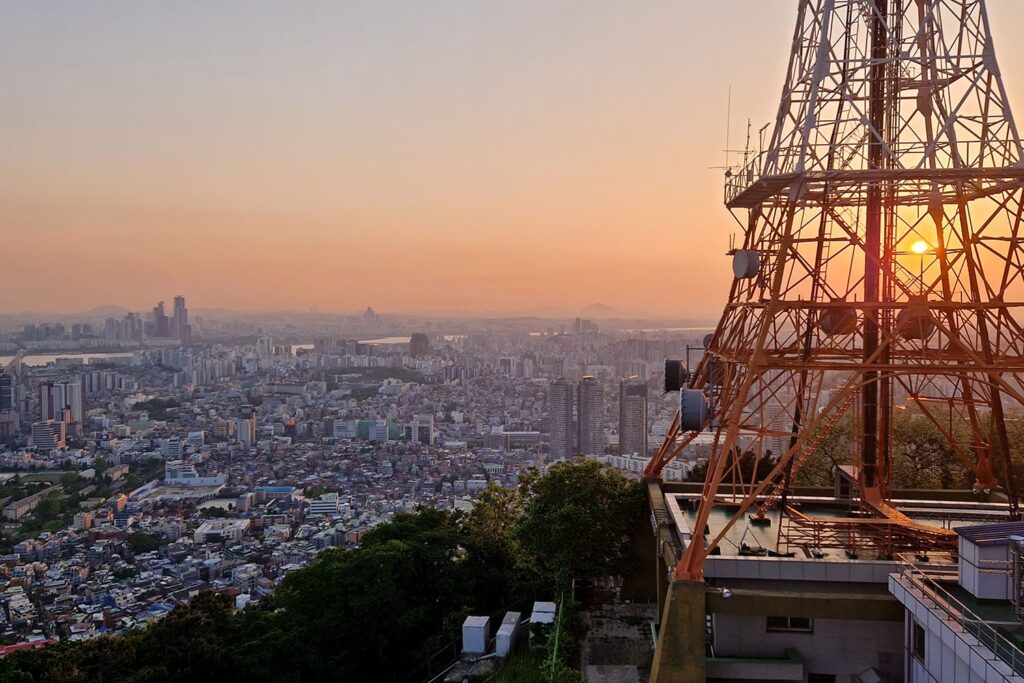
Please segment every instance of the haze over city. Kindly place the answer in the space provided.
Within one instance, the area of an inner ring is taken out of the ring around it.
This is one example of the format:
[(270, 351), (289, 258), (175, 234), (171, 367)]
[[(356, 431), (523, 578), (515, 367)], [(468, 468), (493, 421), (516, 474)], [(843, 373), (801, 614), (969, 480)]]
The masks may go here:
[[(721, 165), (728, 91), (732, 86), (732, 148), (743, 148), (748, 116), (756, 130), (774, 116), (796, 4), (776, 1), (604, 3), (530, 1), (511, 3), (452, 2), (250, 3), (4, 3), (0, 37), (0, 75), (5, 85), (0, 195), (9, 281), (25, 285), (0, 291), (0, 310), (76, 311), (110, 303), (144, 311), (169, 288), (188, 291), (194, 305), (212, 308), (358, 310), (368, 304), (397, 312), (522, 312), (557, 309), (571, 313), (599, 301), (627, 314), (716, 317), (732, 278), (723, 253), (736, 226), (721, 204)], [(989, 7), (1003, 66), (1024, 63), (1024, 50), (1011, 31), (1024, 20), (1020, 3), (997, 0)], [(1014, 104), (1024, 97), (1021, 69), (1010, 68), (1005, 81)], [(38, 265), (60, 258), (61, 278), (38, 277)]]

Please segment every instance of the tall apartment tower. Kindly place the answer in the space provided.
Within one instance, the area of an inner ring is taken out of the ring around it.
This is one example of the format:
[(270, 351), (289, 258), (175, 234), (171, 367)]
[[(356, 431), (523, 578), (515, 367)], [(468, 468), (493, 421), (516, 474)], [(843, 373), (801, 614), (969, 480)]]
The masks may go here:
[(49, 416), (59, 421), (66, 421), (67, 411), (70, 411), (71, 422), (81, 422), (84, 418), (84, 387), (81, 382), (61, 381), (50, 385), (51, 399)]
[(599, 455), (604, 452), (605, 444), (605, 438), (603, 429), (604, 413), (604, 403), (603, 388), (599, 381), (593, 376), (586, 376), (580, 382), (577, 389), (578, 443), (579, 453), (586, 456)]
[(38, 384), (39, 396), (39, 418), (42, 423), (55, 418), (54, 395), (54, 383), (51, 381), (43, 381)]
[(256, 410), (254, 406), (246, 404), (241, 406), (239, 413), (239, 418), (236, 422), (236, 437), (244, 446), (247, 451), (255, 445), (256, 439)]
[(619, 455), (636, 454), (646, 457), (648, 453), (648, 428), (647, 383), (636, 377), (622, 380), (620, 384), (619, 409)]
[(0, 412), (10, 412), (15, 410), (15, 401), (13, 377), (9, 374), (0, 372)]
[(144, 323), (142, 318), (134, 313), (130, 312), (124, 317), (124, 322), (126, 329), (127, 338), (135, 340), (142, 340), (144, 335)]
[(550, 426), (549, 453), (552, 461), (572, 458), (576, 453), (574, 446), (574, 407), (576, 386), (570, 379), (560, 378), (549, 386), (548, 403)]
[(178, 295), (174, 297), (173, 308), (173, 329), (177, 337), (183, 342), (187, 343), (191, 341), (191, 327), (188, 320), (188, 312), (184, 296)]
[(261, 337), (257, 339), (256, 349), (257, 347), (257, 355), (261, 358), (269, 358), (273, 356), (273, 351), (274, 347), (272, 338), (268, 337)]
[(153, 321), (154, 337), (166, 338), (169, 334), (169, 319), (165, 312), (165, 306), (163, 301), (160, 301), (153, 309), (152, 313), (153, 317)]
[(14, 378), (9, 374), (0, 372), (0, 444), (9, 445), (13, 443), (19, 427), (19, 419), (14, 384)]

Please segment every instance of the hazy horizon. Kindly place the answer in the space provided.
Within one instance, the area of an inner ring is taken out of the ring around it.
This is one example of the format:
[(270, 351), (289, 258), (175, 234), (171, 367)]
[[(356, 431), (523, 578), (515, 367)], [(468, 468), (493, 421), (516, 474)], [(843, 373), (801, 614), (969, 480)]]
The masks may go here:
[[(376, 314), (385, 317), (410, 317), (477, 320), (491, 318), (513, 319), (528, 318), (563, 320), (575, 317), (592, 318), (596, 320), (607, 320), (667, 322), (695, 322), (710, 323), (717, 320), (717, 316), (661, 315), (640, 311), (629, 311), (612, 308), (600, 311), (590, 311), (589, 306), (576, 309), (563, 309), (557, 308), (526, 310), (506, 309), (471, 311), (419, 310), (420, 311), (374, 309)], [(116, 304), (102, 304), (84, 309), (70, 310), (56, 308), (42, 309), (0, 310), (0, 317), (10, 318), (25, 317), (83, 317), (111, 315), (115, 316), (129, 312), (147, 314), (153, 306), (131, 307)], [(366, 307), (355, 309), (314, 309), (253, 307), (246, 308), (190, 306), (190, 311), (194, 314), (225, 313), (241, 315), (310, 315), (333, 316), (358, 316), (364, 313)]]
[[(724, 250), (738, 226), (720, 203), (724, 153), (727, 92), (732, 85), (731, 148), (743, 148), (748, 115), (755, 134), (776, 110), (798, 3), (761, 1), (612, 3), (530, 1), (500, 4), (451, 0), (423, 5), (393, 2), (309, 3), (302, 13), (282, 3), (5, 3), (0, 26), (6, 141), (0, 160), (0, 203), (7, 228), (5, 273), (20, 286), (0, 291), (0, 310), (83, 310), (110, 303), (141, 311), (182, 291), (194, 308), (320, 310), (460, 311), (473, 316), (496, 311), (577, 310), (596, 302), (653, 317), (718, 317), (733, 276)], [(1020, 3), (990, 2), (995, 45), (1012, 103), (1022, 103), (1024, 47), (1010, 38), (1024, 16)]]

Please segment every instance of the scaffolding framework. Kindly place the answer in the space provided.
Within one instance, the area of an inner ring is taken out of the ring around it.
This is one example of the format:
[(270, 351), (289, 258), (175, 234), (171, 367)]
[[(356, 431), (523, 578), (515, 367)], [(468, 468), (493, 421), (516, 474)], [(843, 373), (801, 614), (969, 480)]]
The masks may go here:
[[(896, 399), (908, 401), (947, 438), (955, 455), (974, 472), (977, 489), (1007, 491), (1013, 517), (1018, 514), (1004, 413), (1024, 406), (1024, 271), (1022, 267), (1022, 149), (996, 59), (984, 0), (801, 0), (781, 101), (769, 144), (744, 168), (726, 173), (725, 203), (744, 227), (742, 246), (733, 251), (735, 279), (725, 309), (702, 361), (689, 378), (689, 389), (701, 391), (708, 404), (706, 423), (694, 426), (678, 416), (645, 473), (655, 479), (701, 430), (715, 434), (696, 528), (704, 528), (717, 499), (740, 503), (726, 526), (705, 544), (691, 543), (676, 567), (676, 579), (700, 579), (704, 559), (738, 520), (779, 504), (791, 530), (838, 548), (872, 544), (886, 552), (952, 546), (953, 534), (914, 523), (887, 502), (892, 484), (892, 415)], [(825, 437), (845, 418), (853, 425), (862, 521), (800, 519), (785, 503), (789, 483)], [(954, 425), (965, 425), (969, 436), (955, 434)]]

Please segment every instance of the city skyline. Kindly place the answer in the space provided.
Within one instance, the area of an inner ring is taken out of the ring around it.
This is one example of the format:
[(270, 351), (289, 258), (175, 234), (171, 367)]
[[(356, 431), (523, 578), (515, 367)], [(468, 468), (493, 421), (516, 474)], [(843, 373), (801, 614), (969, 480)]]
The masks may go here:
[[(357, 310), (369, 303), (383, 310), (492, 312), (556, 308), (574, 310), (598, 301), (632, 314), (718, 316), (732, 278), (724, 251), (738, 226), (721, 206), (721, 172), (728, 93), (732, 85), (731, 148), (743, 148), (748, 116), (755, 131), (772, 117), (783, 75), (796, 4), (737, 1), (726, 3), (649, 3), (642, 6), (586, 3), (438, 4), (419, 12), (374, 3), (314, 4), (304, 14), (269, 5), (134, 6), (107, 13), (76, 5), (7, 4), (1, 44), (8, 104), (0, 118), (7, 130), (0, 201), (6, 221), (11, 279), (24, 281), (60, 244), (75, 254), (65, 268), (84, 285), (70, 290), (54, 277), (0, 296), (0, 311), (82, 309), (113, 302), (137, 310), (172, 285), (212, 308)], [(1023, 98), (1024, 49), (1010, 38), (1024, 11), (1014, 3), (996, 1), (989, 9), (1012, 103)], [(265, 268), (276, 268), (280, 278), (256, 277)]]
[[(576, 308), (566, 307), (541, 307), (530, 309), (495, 309), (471, 311), (436, 309), (413, 310), (403, 309), (392, 309), (380, 311), (383, 316), (411, 316), (440, 319), (447, 318), (472, 320), (490, 318), (533, 318), (557, 320), (570, 320), (576, 318), (589, 318), (601, 320), (666, 321), (690, 320), (705, 323), (713, 322), (715, 315), (697, 316), (688, 315), (684, 312), (659, 314), (650, 311), (618, 309), (599, 302)], [(81, 309), (68, 308), (63, 306), (0, 310), (0, 317), (50, 317), (54, 319), (73, 317), (101, 317), (131, 313), (150, 313), (154, 303), (150, 301), (130, 306), (114, 302), (103, 303)], [(364, 314), (367, 308), (374, 309), (374, 304), (351, 307), (328, 308), (295, 306), (277, 308), (256, 306), (235, 308), (215, 306), (189, 306), (189, 310), (203, 314), (299, 314), (357, 316)], [(155, 300), (159, 299), (159, 289)]]

